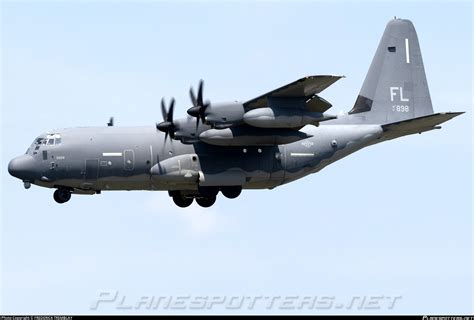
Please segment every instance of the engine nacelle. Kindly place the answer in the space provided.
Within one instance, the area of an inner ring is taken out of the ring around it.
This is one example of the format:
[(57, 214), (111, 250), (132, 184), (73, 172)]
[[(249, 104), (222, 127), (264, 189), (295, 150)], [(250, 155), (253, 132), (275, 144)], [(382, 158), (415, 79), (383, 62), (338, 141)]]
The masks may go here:
[(308, 111), (303, 109), (281, 108), (265, 108), (259, 108), (251, 110), (245, 113), (242, 120), (247, 124), (255, 127), (264, 128), (295, 128), (304, 126), (311, 123), (316, 124), (320, 122), (335, 118), (334, 116), (328, 117), (321, 113)]
[(225, 102), (221, 103), (213, 103), (206, 109), (205, 116), (206, 123), (208, 123), (217, 128), (223, 128), (231, 126), (233, 124), (241, 122), (245, 112), (243, 104), (239, 102)]

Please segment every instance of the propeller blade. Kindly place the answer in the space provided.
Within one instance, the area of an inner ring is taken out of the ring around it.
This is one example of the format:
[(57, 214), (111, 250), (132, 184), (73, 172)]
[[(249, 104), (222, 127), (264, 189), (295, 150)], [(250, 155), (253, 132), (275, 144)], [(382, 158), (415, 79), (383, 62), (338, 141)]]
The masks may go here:
[(203, 102), (203, 91), (204, 81), (201, 79), (198, 86), (197, 99), (194, 93), (193, 88), (191, 87), (189, 92), (193, 106), (187, 110), (187, 113), (191, 116), (196, 118), (196, 131), (197, 131), (199, 123), (200, 120), (202, 124), (206, 124), (205, 123), (206, 110), (210, 104), (209, 101)]
[(174, 108), (175, 104), (175, 99), (173, 98), (171, 99), (169, 108), (167, 110), (166, 107), (165, 100), (166, 99), (162, 98), (161, 103), (161, 109), (163, 117), (163, 121), (161, 123), (157, 123), (156, 126), (157, 130), (161, 131), (165, 133), (165, 140), (164, 138), (165, 144), (168, 137), (169, 135), (173, 140), (175, 136), (175, 132), (176, 127), (173, 121)]
[(171, 122), (169, 123), (173, 123), (173, 116), (174, 110), (175, 100), (176, 99), (172, 98), (168, 112), (166, 121)]
[(164, 98), (162, 98), (161, 103), (161, 109), (162, 113), (163, 121), (167, 121), (167, 112), (166, 110)]
[(197, 102), (199, 107), (202, 107), (203, 105), (203, 80), (201, 79), (199, 83), (198, 92)]
[(190, 88), (189, 94), (190, 92), (190, 96), (193, 106), (193, 107), (197, 107), (197, 103), (196, 98), (194, 94), (194, 92), (192, 86)]

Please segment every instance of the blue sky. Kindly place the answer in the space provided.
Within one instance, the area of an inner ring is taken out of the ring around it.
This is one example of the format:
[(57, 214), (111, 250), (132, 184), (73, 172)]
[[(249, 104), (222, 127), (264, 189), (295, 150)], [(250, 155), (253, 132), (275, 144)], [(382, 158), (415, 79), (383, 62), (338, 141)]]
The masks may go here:
[[(102, 290), (118, 291), (133, 303), (143, 296), (331, 296), (343, 304), (356, 296), (402, 296), (393, 309), (268, 310), (263, 307), (237, 311), (245, 313), (279, 312), (328, 313), (473, 313), (472, 128), (472, 4), (468, 2), (259, 2), (241, 1), (224, 3), (212, 2), (5, 2), (1, 3), (2, 208), (1, 219), (1, 313), (178, 313), (184, 310), (119, 310), (114, 303), (104, 304), (95, 312), (89, 307)], [(186, 210), (176, 208), (165, 192), (106, 192), (97, 196), (77, 196), (61, 207), (52, 201), (52, 190), (35, 187), (25, 191), (21, 182), (7, 175), (8, 160), (24, 152), (36, 135), (53, 128), (104, 125), (113, 114), (117, 126), (151, 125), (160, 120), (159, 102), (162, 96), (177, 98), (177, 116), (189, 107), (188, 89), (202, 78), (206, 81), (205, 96), (214, 101), (247, 100), (306, 75), (331, 74), (347, 76), (324, 92), (322, 96), (333, 103), (332, 113), (347, 111), (352, 107), (387, 21), (395, 16), (411, 19), (417, 29), (435, 111), (463, 111), (467, 113), (445, 124), (442, 129), (370, 147), (339, 161), (319, 173), (273, 190), (245, 191), (238, 200), (221, 199), (208, 211), (194, 205)], [(210, 310), (185, 312), (237, 312), (220, 307)]]

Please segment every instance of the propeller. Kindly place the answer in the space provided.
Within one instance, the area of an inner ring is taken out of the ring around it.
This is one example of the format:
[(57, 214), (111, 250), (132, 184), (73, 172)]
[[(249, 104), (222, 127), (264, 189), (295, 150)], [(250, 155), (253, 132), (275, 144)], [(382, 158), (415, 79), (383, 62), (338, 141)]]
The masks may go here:
[(173, 121), (173, 116), (175, 100), (176, 99), (172, 98), (168, 110), (166, 109), (165, 102), (164, 98), (162, 98), (161, 103), (161, 109), (163, 118), (163, 122), (159, 123), (156, 124), (156, 128), (161, 131), (165, 133), (165, 142), (168, 136), (169, 135), (173, 140), (175, 133), (175, 131), (176, 127)]
[(199, 119), (203, 125), (205, 122), (205, 111), (210, 104), (207, 100), (204, 104), (203, 99), (203, 84), (204, 84), (203, 80), (200, 80), (198, 90), (197, 99), (194, 93), (193, 87), (191, 87), (189, 92), (193, 107), (187, 110), (187, 113), (191, 116), (196, 118), (196, 130), (199, 124)]

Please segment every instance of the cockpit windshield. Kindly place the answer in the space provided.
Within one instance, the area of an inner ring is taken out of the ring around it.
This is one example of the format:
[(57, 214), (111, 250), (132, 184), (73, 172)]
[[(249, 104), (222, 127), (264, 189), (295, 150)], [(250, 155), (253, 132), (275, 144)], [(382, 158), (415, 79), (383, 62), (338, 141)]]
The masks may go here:
[(60, 134), (49, 134), (44, 138), (39, 138), (36, 140), (41, 139), (40, 143), (42, 144), (53, 145), (57, 145), (61, 143), (61, 138)]
[(57, 133), (52, 133), (54, 134), (49, 134), (40, 136), (35, 139), (32, 144), (28, 149), (26, 153), (31, 153), (29, 152), (33, 150), (33, 154), (37, 154), (41, 146), (44, 145), (52, 146), (61, 144), (61, 135)]

